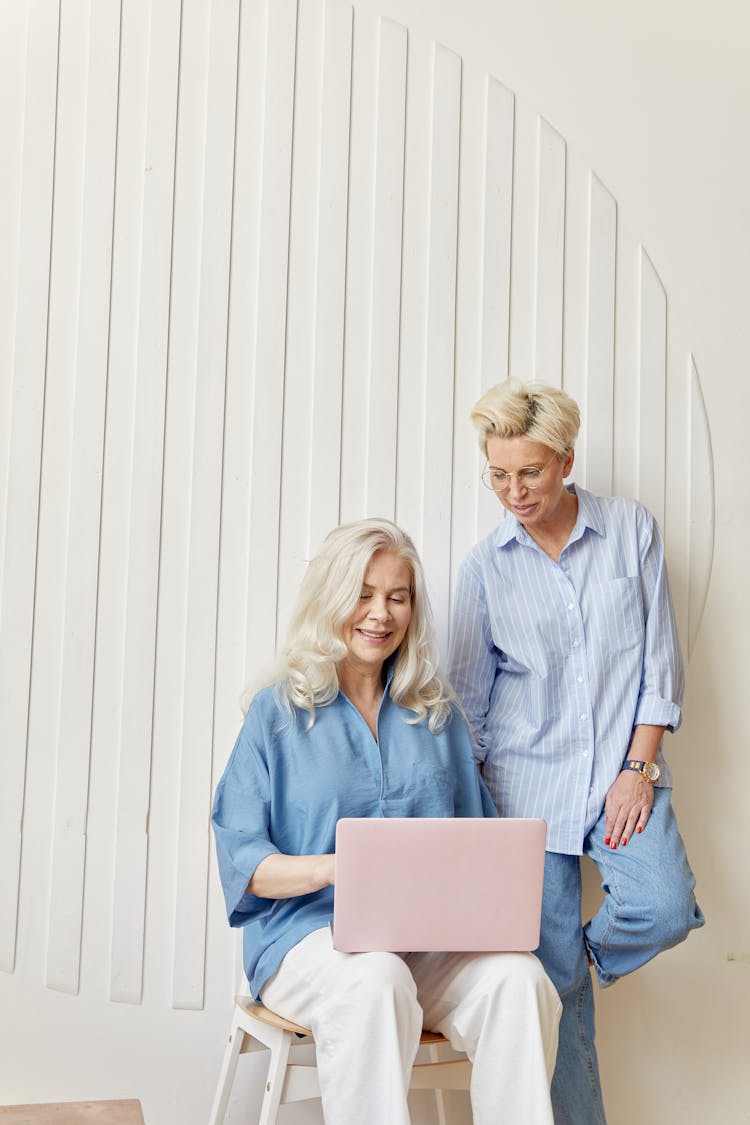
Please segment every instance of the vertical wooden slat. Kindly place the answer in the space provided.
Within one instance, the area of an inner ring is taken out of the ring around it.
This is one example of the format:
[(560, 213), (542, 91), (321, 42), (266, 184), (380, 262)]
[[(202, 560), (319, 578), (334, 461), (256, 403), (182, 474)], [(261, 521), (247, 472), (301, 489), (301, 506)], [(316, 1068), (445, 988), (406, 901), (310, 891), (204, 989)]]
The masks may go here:
[(0, 597), (3, 587), (3, 569), (5, 557), (5, 519), (8, 493), (12, 381), (15, 345), (16, 287), (20, 261), (20, 225), (22, 190), (22, 166), (24, 147), (24, 105), (28, 12), (24, 5), (14, 4), (3, 9), (0, 27), (0, 106), (4, 107), (0, 119), (0, 150), (4, 153), (3, 174), (0, 178), (0, 260), (5, 264), (0, 273)]
[(470, 419), (471, 410), (483, 391), (507, 377), (509, 358), (515, 114), (515, 96), (493, 76), (473, 75), (467, 70), (462, 93), (462, 119), (478, 123), (476, 129), (463, 136), (464, 153), (462, 157), (460, 215), (460, 244), (457, 315), (452, 508), (451, 525), (451, 586), (469, 546), (494, 526), (501, 512), (495, 498), (482, 486), (480, 476), (483, 460)]
[(663, 529), (665, 517), (666, 458), (665, 453), (666, 413), (667, 311), (666, 293), (646, 251), (641, 246), (639, 259), (640, 269), (639, 380), (638, 455), (638, 498), (650, 509)]
[(428, 271), (427, 292), (423, 486), (421, 540), (424, 564), (431, 579), (433, 606), (442, 639), (448, 635), (455, 346), (461, 99), (461, 58), (437, 44), (433, 52), (432, 102), (428, 234)]
[(537, 156), (537, 203), (534, 350), (533, 372), (535, 378), (549, 384), (560, 386), (562, 382), (562, 353), (566, 185), (566, 143), (558, 132), (544, 119), (540, 117), (538, 125)]
[[(118, 467), (125, 477), (124, 541), (124, 593), (119, 710), (115, 850), (112, 884), (110, 999), (138, 1004), (142, 990), (148, 848), (153, 700), (161, 515), (161, 496), (169, 308), (177, 75), (180, 17), (178, 1), (149, 6), (126, 5), (123, 9), (123, 55), (134, 69), (123, 68), (119, 94), (121, 122), (117, 169), (116, 206), (124, 211), (120, 224), (116, 219), (114, 257), (115, 281), (129, 290), (122, 298), (121, 319), (113, 323), (111, 356), (116, 356), (120, 332), (124, 332), (124, 372), (118, 363), (117, 377), (124, 377), (131, 388), (129, 432), (123, 443), (124, 464)], [(127, 245), (128, 237), (136, 239), (135, 247)]]
[(339, 521), (344, 332), (344, 315), (347, 255), (347, 215), (353, 12), (351, 5), (329, 0), (325, 7), (322, 76), (320, 143), (318, 166), (318, 197), (314, 350), (314, 376), (312, 401), (307, 550), (311, 555), (325, 536)]
[(510, 320), (510, 289), (513, 188), (514, 110), (515, 99), (511, 92), (493, 77), (488, 76), (486, 91), (485, 162), (483, 183), (484, 195), (483, 202), (482, 335), (482, 389), (500, 381), (508, 375)]
[[(481, 379), (474, 382), (471, 400), (457, 421), (457, 442), (470, 445), (472, 457), (472, 526), (466, 537), (471, 543), (487, 532), (497, 522), (500, 512), (495, 497), (486, 493), (479, 476), (483, 460), (468, 415), (481, 393), (509, 375), (510, 347), (511, 262), (513, 229), (514, 187), (515, 96), (494, 77), (488, 76), (486, 90), (484, 145), (481, 322)], [(462, 511), (454, 504), (454, 523), (462, 520)], [(465, 388), (468, 373), (464, 373), (460, 381)], [(456, 558), (454, 568), (462, 561)]]
[(208, 838), (210, 809), (220, 509), (225, 386), (232, 177), (238, 38), (239, 0), (213, 9), (208, 41), (209, 67), (205, 109), (204, 178), (197, 361), (194, 369), (195, 393), (188, 572), (187, 621), (180, 753), (173, 984), (173, 1007), (194, 1009), (203, 1007), (208, 869)]
[[(231, 245), (231, 264), (228, 319), (226, 399), (219, 569), (213, 781), (217, 782), (224, 768), (241, 719), (239, 699), (245, 684), (245, 670), (250, 530), (253, 393), (257, 374), (255, 366), (259, 277), (260, 203), (263, 168), (260, 156), (263, 140), (265, 69), (268, 13), (264, 0), (243, 0), (240, 9)], [(210, 891), (217, 909), (209, 918), (209, 932), (213, 923), (228, 951), (223, 988), (234, 989), (241, 965), (241, 941), (229, 942), (216, 868), (212, 863)]]
[(374, 145), (375, 180), (370, 272), (371, 311), (369, 329), (368, 414), (368, 439), (366, 453), (366, 514), (393, 518), (395, 512), (399, 378), (399, 347), (401, 304), (401, 276), (408, 34), (405, 27), (381, 18), (378, 29), (377, 121)]
[(586, 349), (586, 400), (585, 405), (586, 433), (586, 481), (588, 489), (604, 495), (611, 494), (613, 486), (615, 339), (617, 209), (615, 200), (596, 176), (592, 172), (589, 176), (588, 255)]
[(689, 399), (689, 473), (690, 496), (689, 506), (690, 522), (689, 548), (688, 621), (688, 658), (693, 654), (705, 607), (711, 577), (716, 530), (714, 460), (710, 429), (699, 376), (694, 358), (691, 354), (688, 358)]
[[(90, 759), (101, 492), (106, 384), (118, 51), (119, 4), (113, 0), (103, 3), (83, 3), (64, 11), (61, 37), (60, 112), (68, 117), (67, 143), (60, 148), (61, 160), (56, 182), (54, 259), (60, 253), (59, 276), (53, 266), (52, 304), (71, 327), (67, 349), (55, 337), (52, 315), (50, 345), (68, 369), (54, 373), (70, 384), (72, 399), (72, 439), (70, 448), (64, 573), (65, 577), (62, 626), (62, 665), (57, 732), (57, 757), (51, 857), (46, 980), (50, 987), (73, 993), (78, 991)], [(58, 247), (57, 231), (66, 230), (68, 247)]]
[[(147, 923), (152, 929), (173, 923), (171, 962), (163, 971), (172, 988), (172, 1005), (181, 1003), (175, 996), (175, 970), (185, 963), (182, 945), (191, 953), (202, 944), (205, 927), (194, 914), (195, 901), (205, 892), (205, 879), (201, 882), (200, 827), (197, 840), (185, 838), (186, 759), (190, 757), (191, 781), (199, 786), (210, 750), (210, 737), (205, 739), (206, 724), (211, 722), (211, 707), (205, 708), (206, 683), (187, 687), (188, 668), (212, 656), (204, 620), (204, 595), (210, 597), (211, 574), (207, 575), (209, 591), (191, 585), (196, 567), (194, 539), (199, 536), (213, 479), (214, 448), (209, 451), (205, 464), (197, 449), (197, 432), (213, 425), (214, 367), (210, 359), (204, 372), (198, 353), (205, 299), (205, 255), (213, 252), (204, 239), (204, 217), (211, 171), (207, 158), (209, 66), (215, 47), (212, 7), (199, 0), (181, 0), (174, 180), (166, 415), (165, 420), (159, 574), (158, 617), (152, 743), (153, 772), (150, 794)], [(187, 902), (176, 905), (176, 886), (182, 887), (182, 871), (186, 862), (196, 862), (196, 879), (187, 889)], [(217, 242), (223, 246), (221, 222), (229, 222), (230, 208), (217, 209)], [(197, 717), (198, 731), (191, 728), (193, 693), (204, 708)], [(192, 986), (202, 995), (203, 966), (199, 963)], [(211, 539), (210, 522), (203, 547), (209, 553), (218, 547)], [(182, 904), (193, 925), (184, 926), (179, 912)], [(222, 133), (233, 113), (228, 121), (219, 120), (215, 131)], [(217, 301), (221, 301), (221, 280), (217, 277)], [(218, 329), (217, 347), (221, 347), (222, 328)], [(196, 486), (196, 472), (206, 474)], [(194, 746), (204, 737), (197, 755)], [(143, 986), (148, 992), (148, 971)]]
[(45, 4), (17, 6), (14, 37), (6, 39), (6, 49), (17, 48), (24, 83), (19, 101), (21, 155), (15, 196), (17, 200), (15, 240), (17, 247), (12, 278), (15, 294), (10, 325), (13, 354), (4, 393), (10, 406), (7, 425), (8, 441), (0, 599), (0, 711), (3, 733), (0, 743), (0, 899), (0, 968), (11, 972), (15, 966), (17, 911), (26, 765), (42, 435), (46, 365), (49, 266), (53, 188), (58, 37), (58, 5), (51, 0)]
[(246, 631), (246, 674), (252, 680), (276, 646), (281, 460), (286, 346), (286, 313), (290, 209), (290, 180), (294, 111), (297, 6), (295, 0), (276, 0), (267, 8), (266, 77), (262, 163), (258, 301), (253, 406), (248, 593)]

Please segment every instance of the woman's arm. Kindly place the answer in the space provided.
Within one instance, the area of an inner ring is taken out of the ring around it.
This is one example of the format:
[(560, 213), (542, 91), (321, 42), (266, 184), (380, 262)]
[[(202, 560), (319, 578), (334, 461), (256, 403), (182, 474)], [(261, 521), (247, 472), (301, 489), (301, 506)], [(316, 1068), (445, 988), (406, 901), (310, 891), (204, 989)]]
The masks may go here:
[[(630, 744), (627, 749), (627, 758), (647, 762), (655, 761), (665, 730), (675, 730), (679, 724), (681, 716), (680, 706), (684, 687), (684, 670), (665, 562), (663, 540), (657, 522), (642, 508), (641, 542), (639, 546), (641, 575), (645, 611), (643, 663), (640, 692)], [(605, 805), (608, 837), (604, 841), (612, 848), (626, 844), (633, 834), (644, 832), (653, 803), (653, 786), (637, 771), (626, 770), (618, 775), (607, 794)]]
[[(607, 794), (605, 802), (607, 835), (605, 841), (614, 851), (621, 843), (624, 847), (635, 832), (641, 834), (646, 826), (653, 804), (653, 784), (644, 778), (641, 772), (627, 769), (620, 772)], [(649, 762), (655, 761), (665, 727), (643, 724), (635, 727), (626, 759)]]
[(484, 726), (497, 670), (497, 655), (492, 643), (486, 599), (480, 575), (465, 561), (460, 568), (453, 604), (449, 677), (468, 721), (474, 743), (474, 753), (478, 762), (483, 762), (487, 752), (484, 734)]
[(297, 856), (275, 853), (267, 856), (258, 864), (247, 886), (247, 893), (263, 899), (286, 899), (312, 893), (335, 883), (335, 858), (334, 854), (303, 856)]
[(681, 720), (681, 706), (684, 689), (684, 668), (665, 560), (663, 539), (656, 520), (644, 508), (639, 542), (640, 574), (645, 613), (643, 662), (639, 697), (633, 725), (634, 732), (642, 725), (676, 730)]

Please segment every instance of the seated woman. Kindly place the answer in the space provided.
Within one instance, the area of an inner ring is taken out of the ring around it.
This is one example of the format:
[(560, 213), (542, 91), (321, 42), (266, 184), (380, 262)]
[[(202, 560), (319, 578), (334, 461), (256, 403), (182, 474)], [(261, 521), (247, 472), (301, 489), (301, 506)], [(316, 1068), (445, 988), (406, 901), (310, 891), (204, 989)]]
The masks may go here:
[(230, 924), (244, 927), (245, 966), (252, 993), (274, 1012), (313, 1029), (326, 1125), (404, 1125), (409, 1121), (406, 1091), (423, 1026), (441, 1033), (473, 1061), (471, 1099), (476, 1125), (494, 1125), (498, 1122), (552, 1123), (549, 1084), (554, 1066), (560, 1005), (553, 986), (532, 954), (390, 953), (342, 953), (332, 948), (335, 827), (339, 817), (479, 817), (496, 814), (474, 765), (469, 731), (448, 687), (437, 673), (430, 614), (421, 564), (411, 540), (391, 522), (372, 518), (335, 529), (307, 569), (283, 653), (271, 682), (255, 695), (215, 797), (212, 819)]

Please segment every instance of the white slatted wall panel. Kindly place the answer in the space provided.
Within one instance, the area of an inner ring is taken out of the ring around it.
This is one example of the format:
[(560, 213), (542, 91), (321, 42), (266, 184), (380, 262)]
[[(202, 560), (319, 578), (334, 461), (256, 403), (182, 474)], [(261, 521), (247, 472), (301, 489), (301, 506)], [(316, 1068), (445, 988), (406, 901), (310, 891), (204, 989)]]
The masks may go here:
[(265, 78), (260, 211), (260, 232), (257, 273), (257, 312), (254, 355), (251, 369), (253, 380), (252, 423), (246, 438), (251, 443), (250, 484), (249, 565), (247, 578), (246, 669), (249, 679), (256, 675), (276, 644), (276, 594), (278, 583), (282, 451), (287, 325), (286, 313), (290, 220), (290, 199), (294, 109), (296, 33), (297, 14), (295, 0), (281, 0), (266, 8)]
[(123, 551), (112, 563), (114, 583), (123, 587), (120, 663), (116, 820), (111, 919), (110, 999), (137, 1003), (142, 995), (145, 932), (155, 666), (162, 509), (161, 505), (170, 313), (178, 70), (182, 13), (177, 2), (156, 6), (124, 6), (113, 289), (120, 277), (123, 290), (112, 324), (111, 376), (127, 385), (122, 415), (111, 415), (115, 430), (122, 426), (117, 472), (122, 491), (121, 526), (109, 529)]
[(566, 142), (547, 121), (540, 117), (538, 122), (537, 177), (537, 205), (534, 351), (532, 369), (536, 377), (547, 383), (558, 386), (562, 384), (564, 265), (565, 247), (566, 165)]
[(381, 435), (382, 440), (367, 443), (365, 471), (365, 511), (393, 519), (396, 501), (397, 438), (397, 407), (399, 396), (399, 347), (401, 300), (401, 260), (405, 135), (407, 55), (408, 40), (406, 29), (383, 19), (378, 28), (377, 85), (375, 106), (373, 211), (371, 230), (369, 282), (370, 313), (367, 336), (368, 344), (367, 427), (369, 433)]
[(687, 643), (688, 657), (692, 654), (707, 599), (713, 561), (715, 532), (714, 463), (710, 431), (698, 373), (692, 353), (687, 360), (688, 400), (688, 444), (686, 461), (690, 466), (688, 508), (690, 528), (688, 551), (688, 567), (687, 632), (683, 629), (683, 643)]
[[(199, 239), (197, 271), (186, 271), (186, 277), (198, 280), (196, 347), (192, 362), (170, 362), (170, 386), (189, 379), (193, 386), (192, 474), (184, 477), (181, 486), (189, 488), (190, 502), (187, 550), (187, 595), (181, 725), (173, 725), (179, 733), (180, 763), (173, 981), (173, 1006), (198, 1009), (203, 1006), (208, 865), (208, 819), (210, 808), (214, 681), (226, 361), (237, 65), (239, 2), (214, 6), (210, 26), (206, 28), (205, 5), (197, 4), (194, 30), (196, 55), (208, 53), (206, 74), (195, 122), (181, 118), (177, 149), (181, 148), (183, 122), (186, 136), (201, 138), (198, 166), (185, 174), (202, 186), (198, 222), (189, 226)], [(183, 182), (178, 158), (176, 187), (178, 195)], [(171, 570), (162, 569), (162, 588), (169, 582)], [(185, 41), (185, 8), (183, 12), (183, 45)], [(172, 338), (179, 336), (173, 319)]]
[(82, 922), (88, 804), (102, 472), (107, 366), (115, 148), (112, 128), (117, 106), (118, 11), (115, 4), (105, 3), (86, 10), (86, 4), (62, 9), (59, 88), (57, 137), (59, 149), (55, 185), (48, 349), (48, 386), (66, 386), (66, 446), (55, 477), (67, 484), (67, 498), (59, 505), (68, 525), (55, 536), (54, 554), (60, 542), (60, 572), (64, 587), (60, 609), (62, 635), (61, 678), (56, 731), (54, 819), (51, 838), (47, 960), (47, 984), (65, 991), (77, 992)]
[(638, 397), (639, 407), (638, 430), (638, 494), (663, 527), (665, 518), (666, 451), (667, 331), (667, 303), (666, 294), (648, 254), (641, 247), (640, 256), (640, 355)]
[[(239, 725), (238, 692), (262, 670), (283, 628), (306, 560), (335, 522), (367, 514), (396, 515), (423, 550), (442, 641), (447, 639), (451, 583), (463, 553), (497, 518), (497, 504), (479, 484), (481, 460), (467, 415), (480, 390), (512, 370), (576, 389), (585, 419), (578, 464), (590, 486), (638, 493), (666, 526), (681, 619), (692, 650), (708, 590), (714, 530), (711, 440), (690, 341), (670, 335), (665, 289), (631, 219), (549, 119), (445, 45), (344, 0), (128, 0), (77, 0), (64, 4), (23, 1), (3, 14), (3, 33), (14, 46), (0, 80), (7, 106), (0, 140), (11, 159), (0, 189), (0, 250), (11, 269), (0, 281), (0, 497), (0, 712), (3, 718), (0, 803), (0, 966), (14, 972), (19, 919), (45, 949), (34, 969), (38, 985), (125, 1002), (196, 1009), (231, 992), (235, 950), (223, 918), (208, 827), (211, 794)], [(49, 825), (43, 849), (31, 844), (21, 867), (22, 827)], [(45, 781), (26, 793), (28, 762)]]
[(329, 530), (339, 522), (344, 335), (344, 310), (347, 268), (347, 217), (353, 12), (349, 4), (337, 3), (326, 7), (324, 19), (317, 184), (317, 228), (312, 405), (309, 427), (311, 456), (308, 469), (302, 464), (294, 465), (309, 484), (307, 557), (313, 554)]
[(433, 57), (428, 200), (426, 217), (428, 242), (425, 332), (424, 403), (424, 424), (420, 542), (426, 572), (430, 575), (432, 602), (441, 638), (446, 640), (449, 609), (449, 573), (452, 478), (458, 225), (459, 154), (461, 109), (461, 60), (454, 54), (437, 45)]
[(15, 140), (6, 151), (17, 153), (17, 162), (9, 161), (7, 177), (2, 176), (8, 211), (2, 211), (4, 259), (13, 299), (3, 306), (4, 327), (8, 329), (1, 380), (4, 421), (2, 520), (2, 589), (0, 593), (0, 710), (3, 726), (0, 753), (3, 782), (0, 792), (0, 964), (6, 972), (14, 969), (29, 719), (32, 642), (36, 578), (35, 573), (47, 343), (47, 328), (55, 142), (55, 103), (58, 39), (58, 12), (54, 3), (46, 6), (14, 5), (4, 42), (9, 64), (2, 69), (8, 83), (7, 117)]
[(613, 491), (615, 342), (617, 213), (616, 202), (594, 174), (589, 178), (588, 249), (588, 276), (586, 342), (586, 400), (580, 404), (584, 418), (595, 419), (597, 424), (586, 426), (586, 467), (588, 487), (597, 493), (608, 494)]

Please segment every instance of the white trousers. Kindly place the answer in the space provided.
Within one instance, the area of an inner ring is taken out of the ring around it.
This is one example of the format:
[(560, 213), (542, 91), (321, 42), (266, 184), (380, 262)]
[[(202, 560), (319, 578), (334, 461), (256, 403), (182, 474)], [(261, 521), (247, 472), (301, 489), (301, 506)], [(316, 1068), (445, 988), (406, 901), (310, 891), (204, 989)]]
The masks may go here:
[(456, 1050), (465, 1051), (472, 1062), (471, 1099), (474, 1125), (553, 1125), (549, 1088), (555, 1062), (560, 1004), (556, 990), (533, 954), (381, 953), (344, 954), (333, 949), (330, 928), (313, 931), (286, 955), (279, 970), (264, 987), (261, 1000), (270, 1010), (312, 1029), (316, 1040), (318, 1072), (326, 1125), (409, 1125), (407, 1102), (409, 1078), (423, 1027), (442, 1033)]

